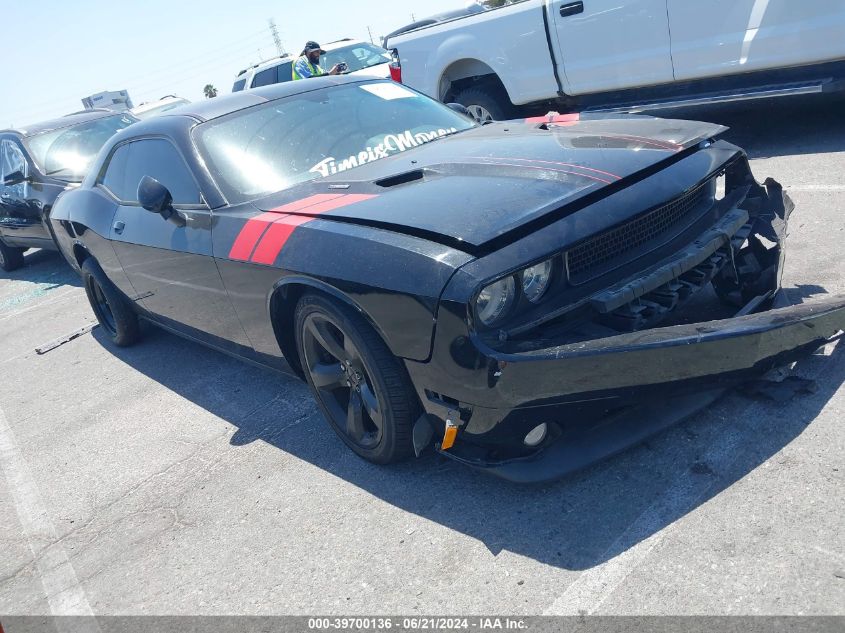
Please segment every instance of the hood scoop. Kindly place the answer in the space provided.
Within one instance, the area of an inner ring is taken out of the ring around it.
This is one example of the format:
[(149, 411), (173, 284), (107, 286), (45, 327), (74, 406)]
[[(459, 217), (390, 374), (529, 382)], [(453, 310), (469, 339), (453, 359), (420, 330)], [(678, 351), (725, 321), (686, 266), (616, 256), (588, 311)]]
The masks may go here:
[(383, 188), (389, 188), (424, 179), (425, 174), (422, 168), (410, 171), (374, 181), (376, 185)]

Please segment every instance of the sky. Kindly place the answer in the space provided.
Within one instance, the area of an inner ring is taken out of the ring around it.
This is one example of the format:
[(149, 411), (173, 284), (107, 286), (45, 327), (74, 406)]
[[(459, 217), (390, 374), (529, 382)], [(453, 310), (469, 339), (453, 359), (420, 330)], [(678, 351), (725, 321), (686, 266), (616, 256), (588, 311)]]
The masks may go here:
[(286, 52), (298, 54), (308, 39), (323, 43), (347, 37), (369, 40), (368, 27), (377, 43), (382, 36), (416, 19), (465, 5), (464, 0), (327, 0), (308, 2), (253, 0), (188, 2), (184, 0), (146, 0), (142, 3), (99, 0), (43, 0), (37, 4), (37, 17), (33, 17), (33, 5), (26, 2), (7, 2), (3, 10), (4, 38), (3, 82), (0, 88), (0, 127), (19, 126), (52, 118), (82, 109), (81, 98), (103, 91), (127, 89), (135, 106), (171, 93), (194, 101), (203, 99), (203, 87), (211, 82), (221, 94), (229, 93), (238, 72), (251, 64), (277, 55), (267, 18), (274, 18)]

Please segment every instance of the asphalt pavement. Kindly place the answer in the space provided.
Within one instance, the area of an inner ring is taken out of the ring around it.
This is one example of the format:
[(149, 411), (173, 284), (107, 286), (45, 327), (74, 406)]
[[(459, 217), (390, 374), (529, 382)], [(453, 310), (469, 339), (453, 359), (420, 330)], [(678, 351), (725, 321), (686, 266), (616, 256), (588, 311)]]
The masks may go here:
[[(686, 422), (614, 458), (549, 486), (513, 486), (431, 455), (403, 465), (381, 468), (360, 460), (332, 434), (303, 383), (240, 362), (150, 327), (142, 344), (128, 349), (113, 349), (97, 329), (40, 356), (34, 349), (95, 322), (78, 279), (58, 255), (33, 251), (20, 271), (0, 274), (0, 614), (696, 614), (845, 614), (845, 403), (843, 346), (832, 345), (795, 366), (795, 374), (816, 380), (816, 390), (781, 403), (734, 392)], [(845, 101), (831, 97), (746, 104), (676, 113), (732, 125), (728, 138), (748, 149), (757, 178), (776, 177), (795, 200), (784, 284), (794, 302), (845, 291)]]

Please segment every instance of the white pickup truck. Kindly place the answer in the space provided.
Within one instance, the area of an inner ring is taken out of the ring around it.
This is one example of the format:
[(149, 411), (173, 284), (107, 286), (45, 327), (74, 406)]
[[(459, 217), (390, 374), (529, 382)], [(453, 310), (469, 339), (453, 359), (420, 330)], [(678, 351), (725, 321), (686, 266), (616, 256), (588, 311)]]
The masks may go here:
[(538, 104), (569, 108), (632, 111), (705, 102), (825, 91), (842, 87), (845, 76), (845, 0), (502, 0), (490, 0), (458, 17), (411, 26), (386, 39), (386, 47), (394, 50), (394, 78), (435, 98), (463, 103), (477, 119), (514, 117), (517, 105)]

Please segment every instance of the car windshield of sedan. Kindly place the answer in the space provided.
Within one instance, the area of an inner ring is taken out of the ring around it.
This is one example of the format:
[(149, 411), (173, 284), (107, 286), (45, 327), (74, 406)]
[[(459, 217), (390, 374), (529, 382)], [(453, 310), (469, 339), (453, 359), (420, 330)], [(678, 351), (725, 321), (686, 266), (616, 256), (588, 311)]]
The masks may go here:
[(319, 89), (244, 109), (198, 126), (194, 136), (212, 174), (231, 203), (242, 202), (288, 188), (299, 183), (336, 174), (407, 151), (443, 137), (476, 127), (476, 123), (442, 104), (393, 82), (370, 82)]
[(136, 122), (137, 119), (127, 112), (82, 123), (30, 137), (25, 141), (36, 163), (45, 174), (68, 182), (82, 182), (93, 160), (107, 140), (118, 131)]
[(353, 72), (391, 62), (391, 54), (384, 49), (371, 44), (361, 43), (329, 51), (320, 58), (320, 66), (327, 71), (338, 63), (345, 62), (348, 67), (346, 72)]

